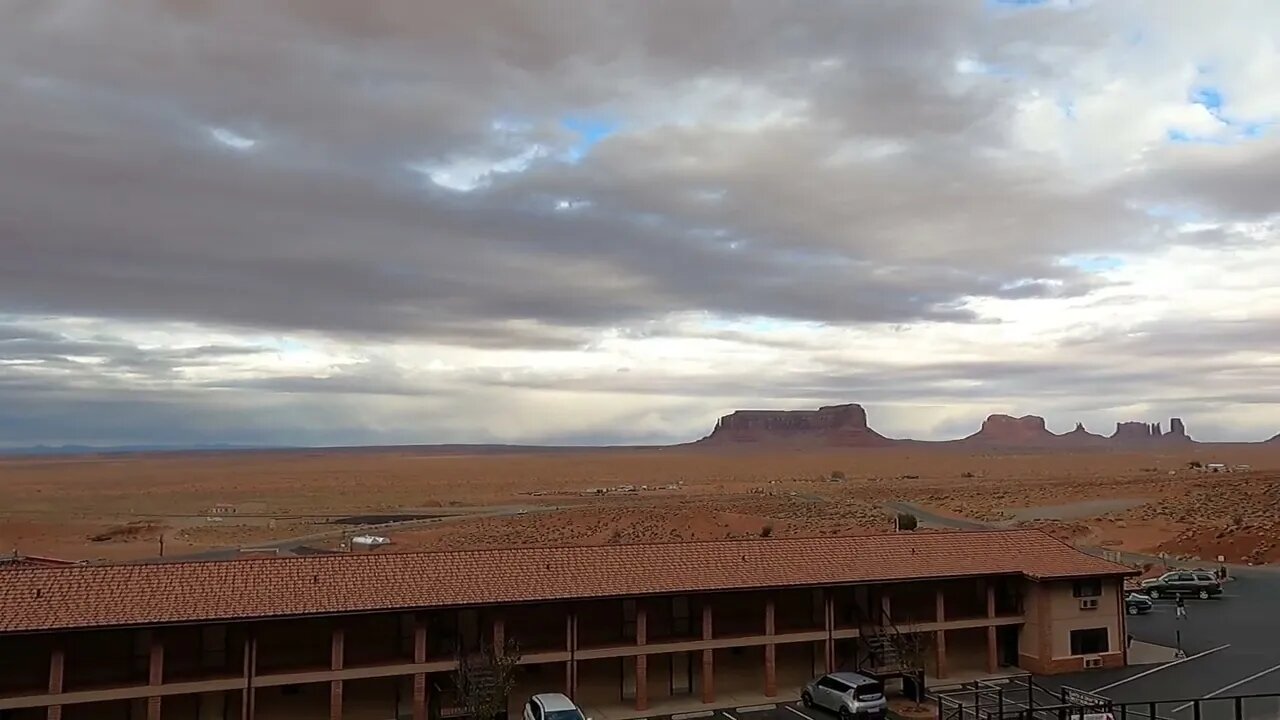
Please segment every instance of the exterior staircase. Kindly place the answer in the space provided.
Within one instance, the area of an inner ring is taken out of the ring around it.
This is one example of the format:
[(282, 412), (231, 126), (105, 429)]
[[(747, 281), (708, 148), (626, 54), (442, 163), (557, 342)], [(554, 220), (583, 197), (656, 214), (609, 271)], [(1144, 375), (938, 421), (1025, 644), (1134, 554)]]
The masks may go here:
[(860, 663), (859, 668), (878, 677), (893, 676), (901, 675), (905, 671), (910, 669), (905, 667), (903, 656), (900, 650), (900, 643), (894, 640), (901, 640), (885, 632), (880, 632), (862, 637), (867, 653), (866, 659)]
[(923, 677), (923, 667), (919, 667), (923, 656), (923, 648), (919, 646), (921, 639), (915, 635), (903, 633), (885, 612), (878, 602), (873, 602), (876, 612), (872, 613), (865, 612), (860, 608), (856, 610), (862, 646), (857, 654), (857, 670), (882, 680), (897, 677)]

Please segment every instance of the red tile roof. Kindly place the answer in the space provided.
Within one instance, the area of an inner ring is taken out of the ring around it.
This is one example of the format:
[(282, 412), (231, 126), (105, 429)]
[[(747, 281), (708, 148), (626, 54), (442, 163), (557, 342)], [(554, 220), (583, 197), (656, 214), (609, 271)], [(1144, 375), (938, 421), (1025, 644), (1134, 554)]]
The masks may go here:
[(158, 624), (407, 609), (795, 586), (811, 586), (989, 575), (1021, 575), (1036, 579), (1128, 575), (1134, 571), (1076, 550), (1036, 529), (842, 537), (794, 538), (586, 547), (523, 548), (402, 554), (356, 554), (202, 562), (65, 567), (0, 573), (0, 633), (93, 627)]

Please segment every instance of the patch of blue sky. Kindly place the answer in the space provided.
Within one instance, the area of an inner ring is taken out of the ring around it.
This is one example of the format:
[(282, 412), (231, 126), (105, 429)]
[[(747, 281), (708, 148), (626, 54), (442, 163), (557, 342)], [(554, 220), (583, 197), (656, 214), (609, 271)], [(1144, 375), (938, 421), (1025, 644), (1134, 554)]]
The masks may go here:
[(812, 329), (822, 327), (821, 323), (806, 321), (791, 320), (772, 316), (741, 316), (733, 317), (718, 315), (710, 315), (701, 321), (702, 325), (709, 330), (727, 330), (732, 331), (762, 333), (801, 329)]
[(1224, 120), (1224, 132), (1212, 135), (1196, 134), (1175, 128), (1169, 129), (1166, 133), (1166, 137), (1169, 142), (1176, 144), (1192, 144), (1225, 146), (1240, 142), (1259, 139), (1267, 134), (1277, 121), (1253, 122), (1235, 122)]
[(1060, 259), (1061, 264), (1074, 267), (1088, 273), (1103, 273), (1113, 271), (1124, 267), (1127, 263), (1121, 258), (1108, 255), (1071, 255)]
[(1060, 98), (1058, 101), (1058, 106), (1064, 117), (1070, 120), (1076, 120), (1076, 110), (1074, 102), (1068, 98)]
[(1140, 210), (1150, 217), (1161, 219), (1173, 220), (1182, 223), (1193, 223), (1205, 220), (1204, 215), (1192, 207), (1159, 203), (1144, 205), (1132, 203), (1128, 207)]
[(617, 133), (621, 124), (611, 119), (595, 116), (568, 115), (560, 119), (561, 126), (577, 136), (576, 139), (565, 154), (565, 159), (571, 162), (578, 162), (588, 154), (599, 143)]

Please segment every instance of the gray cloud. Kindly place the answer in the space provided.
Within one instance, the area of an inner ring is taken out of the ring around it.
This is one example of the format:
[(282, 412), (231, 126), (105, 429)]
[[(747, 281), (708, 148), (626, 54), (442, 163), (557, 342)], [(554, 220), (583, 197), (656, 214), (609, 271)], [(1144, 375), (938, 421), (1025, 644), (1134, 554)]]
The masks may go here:
[[(998, 325), (981, 303), (1089, 299), (1115, 282), (1072, 258), (1157, 253), (1171, 244), (1226, 246), (1246, 242), (1225, 227), (1177, 234), (1178, 220), (1151, 207), (1191, 208), (1220, 222), (1271, 217), (1272, 141), (1230, 148), (1130, 148), (1114, 168), (1080, 150), (1048, 151), (1050, 128), (1024, 125), (1026, 103), (1048, 97), (1063, 106), (1113, 73), (1132, 72), (1131, 86), (1168, 67), (1167, 56), (1112, 62), (1117, 33), (1164, 19), (1163, 5), (1095, 3), (1072, 11), (1011, 11), (980, 0), (940, 3), (649, 2), (645, 3), (490, 0), (463, 3), (205, 0), (133, 0), (105, 5), (46, 0), (6, 3), (0, 17), (0, 308), (22, 318), (74, 317), (143, 325), (175, 322), (251, 338), (244, 345), (158, 346), (116, 336), (70, 338), (34, 321), (0, 327), (1, 404), (38, 409), (0, 424), (13, 438), (91, 437), (94, 416), (120, 416), (118, 437), (136, 440), (149, 432), (239, 442), (245, 437), (379, 439), (427, 406), (461, 412), (473, 439), (535, 437), (536, 432), (486, 427), (499, 409), (503, 393), (527, 400), (567, 392), (673, 403), (639, 423), (644, 438), (677, 407), (701, 415), (672, 422), (674, 436), (743, 397), (787, 403), (845, 397), (887, 403), (910, 397), (956, 403), (1039, 394), (1065, 410), (1106, 410), (1120, 395), (1202, 403), (1249, 402), (1238, 387), (1185, 382), (1186, 370), (1145, 358), (1186, 346), (1197, 371), (1246, 372), (1236, 359), (1212, 359), (1180, 327), (1157, 324), (1131, 337), (1107, 329), (1062, 340), (1065, 352), (1096, 353), (1100, 361), (943, 360), (919, 369), (891, 361), (850, 371), (837, 352), (752, 331), (684, 326), (673, 317), (778, 318), (830, 327)], [(602, 338), (669, 340), (692, 336), (810, 354), (807, 368), (762, 379), (729, 373), (703, 378), (656, 366), (625, 373), (504, 366), (477, 358), (470, 368), (436, 374), (407, 371), (378, 350), (396, 342), (475, 352), (602, 353)], [(253, 337), (294, 333), (368, 349), (369, 359), (310, 374), (295, 370), (190, 378), (189, 371), (272, 354)], [(1230, 347), (1257, 347), (1266, 323), (1215, 330)], [(599, 437), (571, 423), (537, 437)], [(190, 402), (209, 420), (172, 417)], [(422, 431), (455, 437), (427, 420)]]

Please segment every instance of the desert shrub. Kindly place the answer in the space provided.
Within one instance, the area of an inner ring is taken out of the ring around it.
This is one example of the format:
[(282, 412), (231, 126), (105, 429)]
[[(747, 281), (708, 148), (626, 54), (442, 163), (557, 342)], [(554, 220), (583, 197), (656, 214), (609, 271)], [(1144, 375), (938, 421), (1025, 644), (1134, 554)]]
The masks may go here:
[(768, 524), (763, 526), (760, 532), (760, 537), (765, 538), (771, 537), (773, 533), (774, 529), (772, 525)]
[(914, 514), (904, 512), (897, 515), (897, 524), (899, 530), (910, 531), (917, 529), (918, 525), (918, 520)]
[(974, 473), (968, 471), (961, 473), (961, 477), (967, 479), (971, 479), (977, 477)]
[(1191, 461), (1186, 464), (1187, 467), (1191, 469), (1199, 469), (1203, 468), (1203, 464), (1199, 461)]
[(830, 478), (833, 480), (843, 480), (846, 478), (846, 474), (840, 470), (835, 470), (830, 473)]

